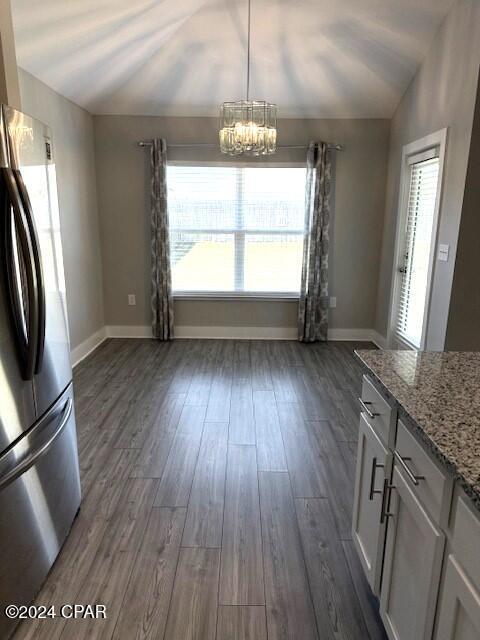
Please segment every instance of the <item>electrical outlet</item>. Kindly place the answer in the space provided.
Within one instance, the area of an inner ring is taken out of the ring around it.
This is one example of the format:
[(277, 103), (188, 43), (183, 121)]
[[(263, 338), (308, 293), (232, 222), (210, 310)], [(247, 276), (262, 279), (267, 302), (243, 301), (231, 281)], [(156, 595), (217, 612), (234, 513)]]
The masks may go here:
[(131, 306), (135, 306), (136, 304), (136, 298), (135, 294), (128, 294), (128, 305)]
[(337, 298), (335, 297), (330, 297), (330, 308), (336, 308), (337, 304)]

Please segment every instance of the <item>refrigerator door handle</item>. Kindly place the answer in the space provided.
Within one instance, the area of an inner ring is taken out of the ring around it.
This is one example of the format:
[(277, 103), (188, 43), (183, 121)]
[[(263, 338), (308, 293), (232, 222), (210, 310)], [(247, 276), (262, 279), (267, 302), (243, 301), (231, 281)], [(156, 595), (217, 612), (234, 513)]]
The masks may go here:
[(4, 489), (5, 487), (16, 479), (34, 465), (38, 458), (47, 453), (57, 438), (62, 432), (66, 426), (72, 413), (73, 405), (72, 397), (69, 397), (60, 415), (61, 418), (60, 423), (53, 434), (36, 450), (21, 461), (17, 466), (12, 469), (4, 476), (0, 480), (0, 490)]
[[(6, 205), (4, 233), (6, 269), (11, 309), (18, 350), (21, 362), (21, 372), (24, 380), (32, 380), (33, 378), (38, 350), (37, 344), (38, 338), (38, 291), (35, 264), (33, 256), (33, 249), (15, 177), (11, 167), (1, 167), (2, 176), (5, 184), (8, 197)], [(18, 292), (22, 282), (18, 282), (15, 273), (13, 241), (14, 242), (13, 231), (18, 238), (25, 268), (28, 309), (25, 331), (24, 327), (21, 297)], [(13, 210), (14, 229), (12, 229), (8, 200)]]
[(33, 256), (35, 267), (38, 291), (38, 325), (36, 329), (37, 341), (37, 348), (35, 370), (35, 374), (39, 374), (42, 368), (45, 341), (46, 319), (46, 312), (45, 289), (40, 247), (37, 231), (35, 225), (33, 211), (27, 188), (23, 179), (20, 169), (13, 169), (13, 170), (26, 218), (33, 252)]
[[(1, 220), (2, 224), (1, 233), (1, 252), (3, 259), (2, 265), (7, 288), (7, 295), (10, 302), (9, 309), (12, 322), (17, 351), (21, 361), (22, 377), (24, 372), (24, 367), (26, 359), (27, 343), (24, 314), (23, 315), (22, 301), (15, 272), (15, 261), (13, 243), (13, 235), (12, 218), (10, 209), (11, 205), (8, 191), (6, 188), (2, 200)], [(2, 177), (3, 181), (6, 185), (7, 180), (4, 174)]]

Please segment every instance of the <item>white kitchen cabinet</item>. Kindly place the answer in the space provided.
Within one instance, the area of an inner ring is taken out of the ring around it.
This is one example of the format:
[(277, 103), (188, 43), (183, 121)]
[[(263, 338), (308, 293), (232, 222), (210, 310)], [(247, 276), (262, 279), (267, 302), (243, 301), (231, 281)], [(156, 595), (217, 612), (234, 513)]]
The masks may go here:
[(380, 583), (385, 532), (385, 523), (381, 521), (382, 500), (385, 478), (389, 475), (391, 468), (391, 456), (362, 413), (360, 417), (355, 489), (352, 532), (353, 539), (367, 578), (374, 593), (378, 594)]
[(380, 613), (390, 640), (431, 640), (439, 585), (445, 536), (428, 515), (415, 494), (415, 490), (399, 469), (394, 468), (391, 493), (388, 509), (388, 526), (386, 539), (383, 575), (380, 600)]
[(480, 517), (478, 509), (447, 467), (441, 464), (414, 427), (408, 425), (408, 416), (399, 418), (397, 407), (393, 406), (391, 392), (384, 394), (369, 378), (364, 376), (360, 401), (361, 406), (352, 530), (353, 540), (366, 576), (374, 593), (379, 597), (381, 617), (390, 640), (480, 640)]
[(480, 636), (480, 594), (453, 555), (451, 553), (447, 560), (447, 566), (444, 578), (443, 591), (439, 606), (438, 622), (436, 640), (478, 640)]

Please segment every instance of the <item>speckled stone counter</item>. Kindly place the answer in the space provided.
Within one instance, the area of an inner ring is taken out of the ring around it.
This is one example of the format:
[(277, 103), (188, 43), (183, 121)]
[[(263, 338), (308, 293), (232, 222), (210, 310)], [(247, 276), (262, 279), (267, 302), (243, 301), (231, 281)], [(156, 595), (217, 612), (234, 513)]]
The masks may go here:
[(386, 396), (397, 403), (401, 415), (442, 463), (459, 478), (466, 491), (480, 509), (480, 352), (429, 352), (370, 350), (360, 350), (355, 353), (369, 371), (373, 380)]

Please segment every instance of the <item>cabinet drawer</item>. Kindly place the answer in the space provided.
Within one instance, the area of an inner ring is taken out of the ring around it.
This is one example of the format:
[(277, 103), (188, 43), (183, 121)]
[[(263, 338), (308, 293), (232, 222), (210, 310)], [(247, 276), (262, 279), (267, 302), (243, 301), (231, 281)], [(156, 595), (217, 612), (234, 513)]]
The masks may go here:
[(455, 515), (452, 544), (455, 556), (461, 564), (475, 584), (476, 589), (480, 591), (480, 518), (467, 503), (465, 497), (459, 497), (455, 506)]
[(402, 469), (416, 495), (436, 522), (446, 524), (453, 486), (453, 479), (432, 460), (423, 447), (400, 420), (398, 420), (397, 436), (395, 450), (395, 465)]
[(363, 416), (384, 444), (388, 445), (390, 436), (392, 409), (388, 403), (377, 390), (366, 376), (363, 377), (361, 400), (366, 407), (362, 410)]

